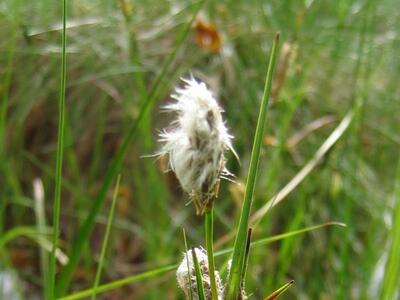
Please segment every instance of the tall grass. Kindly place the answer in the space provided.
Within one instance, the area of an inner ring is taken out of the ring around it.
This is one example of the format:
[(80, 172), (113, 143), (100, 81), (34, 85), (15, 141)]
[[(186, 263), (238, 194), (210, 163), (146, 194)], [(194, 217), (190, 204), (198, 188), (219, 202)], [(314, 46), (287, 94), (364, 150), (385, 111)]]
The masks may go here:
[(140, 123), (149, 111), (151, 107), (157, 99), (157, 97), (162, 80), (186, 37), (196, 15), (202, 4), (200, 1), (193, 10), (192, 19), (185, 25), (180, 34), (173, 50), (164, 63), (158, 75), (155, 80), (148, 97), (141, 107), (138, 115), (130, 127), (110, 166), (102, 184), (101, 190), (99, 192), (90, 211), (88, 216), (79, 231), (77, 241), (74, 243), (68, 264), (62, 272), (57, 287), (57, 292), (58, 296), (64, 294), (70, 282), (73, 271), (78, 263), (81, 252), (90, 235), (95, 223), (95, 218), (99, 211), (106, 197), (106, 194), (111, 183), (121, 166), (130, 142), (135, 135)]
[(400, 248), (400, 160), (399, 158), (397, 168), (397, 173), (395, 178), (394, 189), (394, 207), (392, 215), (392, 225), (390, 239), (390, 243), (384, 276), (380, 293), (380, 299), (385, 300), (394, 299), (400, 295), (400, 262), (399, 258)]
[(236, 299), (239, 297), (243, 264), (242, 263), (245, 259), (245, 250), (251, 206), (254, 192), (262, 140), (265, 123), (265, 119), (269, 101), (272, 84), (272, 80), (274, 71), (277, 54), (279, 38), (279, 34), (277, 34), (271, 49), (270, 56), (263, 95), (256, 129), (254, 139), (252, 152), (247, 180), (245, 193), (238, 228), (238, 232), (236, 236), (232, 258), (232, 265), (229, 276), (226, 295), (227, 299)]
[(60, 229), (60, 219), (61, 197), (62, 168), (63, 162), (65, 114), (66, 71), (67, 65), (67, 57), (66, 53), (67, 35), (66, 29), (67, 13), (67, 0), (63, 0), (62, 15), (62, 52), (61, 71), (60, 86), (59, 109), (58, 124), (56, 164), (55, 187), (53, 210), (53, 223), (52, 250), (50, 258), (49, 273), (49, 283), (47, 297), (49, 299), (54, 299), (56, 294), (55, 288), (57, 267), (56, 262), (56, 250), (58, 246), (58, 242)]
[[(283, 1), (206, 1), (145, 1), (36, 1), (4, 0), (0, 6), (0, 274), (10, 271), (18, 275), (22, 294), (40, 298), (81, 299), (93, 296), (142, 299), (182, 298), (173, 274), (183, 248), (181, 228), (186, 228), (188, 246), (205, 244), (215, 269), (220, 269), (224, 283), (229, 258), (235, 252), (232, 292), (245, 283), (246, 290), (255, 300), (278, 294), (292, 278), (296, 281), (280, 298), (393, 299), (398, 291), (397, 196), (393, 196), (393, 182), (399, 180), (394, 161), (398, 161), (399, 135), (399, 51), (400, 19), (397, 0)], [(223, 108), (241, 163), (228, 159), (227, 168), (235, 174), (237, 184), (223, 182), (204, 236), (202, 220), (194, 216), (173, 176), (161, 172), (163, 161), (139, 158), (157, 151), (156, 132), (168, 121), (157, 107), (167, 102), (172, 88), (190, 72), (207, 83)], [(248, 171), (254, 168), (252, 132), (257, 118), (265, 80), (266, 53), (271, 47), (269, 36), (281, 31), (281, 44), (268, 108), (267, 129), (261, 140), (257, 175)], [(108, 239), (113, 248), (112, 265), (103, 262), (102, 279), (98, 286), (93, 286), (98, 265), (96, 258), (102, 251), (98, 236), (109, 220), (109, 211), (104, 208), (119, 172), (124, 177)], [(198, 39), (210, 33), (220, 37), (221, 47), (217, 54), (199, 46)], [(43, 181), (44, 199), (40, 208), (32, 192), (32, 182), (36, 177)], [(241, 189), (252, 173), (254, 177), (254, 191)], [(248, 240), (247, 227), (253, 228), (248, 260), (244, 246)], [(60, 66), (68, 68), (68, 82), (59, 81)], [(227, 246), (233, 244), (240, 216), (240, 235), (234, 249)], [(345, 229), (329, 226), (331, 220), (346, 223)], [(117, 7), (122, 2), (134, 5), (132, 11)], [(319, 127), (309, 128), (322, 120), (330, 120)], [(66, 37), (68, 32), (68, 48), (59, 41)], [(67, 107), (62, 120), (62, 101)], [(69, 56), (67, 63), (59, 57)]]

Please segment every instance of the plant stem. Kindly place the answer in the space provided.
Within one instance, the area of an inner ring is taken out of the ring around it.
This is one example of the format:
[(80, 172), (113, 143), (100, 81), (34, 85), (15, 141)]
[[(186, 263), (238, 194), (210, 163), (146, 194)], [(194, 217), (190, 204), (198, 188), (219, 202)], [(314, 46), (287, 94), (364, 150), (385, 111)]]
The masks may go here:
[(49, 273), (50, 281), (49, 288), (48, 299), (55, 299), (56, 266), (56, 252), (59, 233), (60, 220), (59, 219), (60, 214), (61, 198), (62, 167), (63, 159), (64, 134), (65, 112), (65, 100), (66, 78), (66, 41), (67, 43), (66, 30), (67, 0), (63, 0), (63, 13), (62, 50), (61, 75), (59, 102), (58, 132), (57, 152), (56, 159), (56, 171), (55, 190), (53, 212), (53, 231), (52, 248), (50, 260)]
[(205, 214), (205, 232), (206, 248), (208, 257), (208, 261), (211, 287), (212, 299), (214, 300), (218, 300), (218, 293), (215, 276), (214, 251), (213, 253), (213, 233), (214, 213), (213, 206), (207, 210)]

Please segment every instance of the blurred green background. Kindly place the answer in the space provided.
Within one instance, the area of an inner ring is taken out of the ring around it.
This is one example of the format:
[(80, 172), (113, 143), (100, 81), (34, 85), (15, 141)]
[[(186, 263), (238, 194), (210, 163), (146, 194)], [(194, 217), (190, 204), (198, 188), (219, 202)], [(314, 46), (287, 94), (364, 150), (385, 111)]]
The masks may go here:
[[(349, 127), (319, 163), (287, 197), (261, 220), (253, 236), (254, 240), (330, 221), (344, 222), (348, 227), (329, 227), (251, 250), (246, 289), (253, 299), (261, 299), (292, 278), (296, 282), (281, 299), (377, 299), (384, 279), (385, 266), (392, 239), (393, 209), (400, 199), (395, 195), (396, 167), (399, 158), (400, 130), (399, 76), (400, 72), (400, 12), (397, 0), (284, 1), (280, 0), (250, 1), (207, 1), (198, 14), (182, 44), (178, 44), (180, 34), (191, 20), (197, 2), (154, 0), (141, 1), (127, 0), (68, 0), (66, 116), (61, 222), (61, 248), (68, 256), (78, 237), (78, 231), (103, 184), (110, 164), (147, 98), (155, 97), (129, 146), (121, 168), (121, 184), (102, 281), (108, 282), (181, 260), (184, 249), (182, 226), (187, 231), (189, 246), (204, 244), (202, 219), (195, 216), (194, 211), (172, 174), (163, 172), (164, 161), (142, 157), (158, 151), (157, 133), (171, 121), (172, 116), (160, 112), (160, 106), (168, 102), (174, 87), (181, 84), (179, 77), (193, 75), (206, 82), (224, 107), (227, 126), (235, 137), (234, 146), (240, 157), (239, 164), (231, 154), (227, 166), (236, 176), (236, 184), (224, 181), (216, 204), (215, 239), (219, 239), (237, 226), (243, 189), (240, 183), (245, 182), (255, 127), (265, 79), (269, 50), (276, 31), (281, 32), (281, 45), (269, 110), (253, 209), (260, 208), (298, 173), (349, 111), (354, 113)], [(62, 6), (60, 1), (48, 0), (33, 1), (1, 0), (0, 8), (0, 282), (5, 282), (7, 274), (18, 281), (18, 293), (25, 299), (41, 299), (45, 279), (41, 280), (45, 243), (35, 238), (34, 229), (52, 223), (61, 59)], [(113, 177), (106, 201), (96, 219), (96, 224), (72, 278), (70, 292), (92, 287), (116, 178)], [(128, 285), (98, 296), (99, 299), (183, 299), (172, 273), (137, 284)], [(177, 53), (160, 82), (156, 80), (169, 56), (178, 45)], [(36, 208), (43, 183), (44, 215)], [(215, 260), (219, 269), (226, 261), (226, 256)], [(21, 234), (16, 230), (31, 230), (29, 234)], [(224, 247), (233, 246), (232, 238)]]

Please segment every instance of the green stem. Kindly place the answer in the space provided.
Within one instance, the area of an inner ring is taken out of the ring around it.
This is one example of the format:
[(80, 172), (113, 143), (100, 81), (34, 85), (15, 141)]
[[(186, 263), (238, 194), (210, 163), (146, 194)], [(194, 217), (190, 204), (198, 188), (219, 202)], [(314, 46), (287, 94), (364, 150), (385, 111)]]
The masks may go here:
[(61, 77), (60, 89), (59, 104), (58, 133), (57, 151), (56, 160), (56, 175), (55, 190), (53, 212), (53, 231), (52, 248), (50, 260), (49, 273), (50, 280), (48, 298), (53, 300), (55, 297), (56, 266), (56, 253), (59, 231), (60, 221), (59, 221), (61, 201), (62, 166), (63, 158), (64, 131), (65, 115), (65, 98), (66, 76), (66, 41), (67, 43), (66, 30), (67, 0), (63, 0), (63, 13), (62, 50)]
[(215, 276), (214, 251), (213, 253), (213, 231), (214, 215), (214, 211), (212, 206), (211, 208), (206, 211), (205, 216), (205, 231), (206, 247), (208, 258), (209, 270), (211, 287), (212, 299), (214, 300), (218, 300), (218, 293)]

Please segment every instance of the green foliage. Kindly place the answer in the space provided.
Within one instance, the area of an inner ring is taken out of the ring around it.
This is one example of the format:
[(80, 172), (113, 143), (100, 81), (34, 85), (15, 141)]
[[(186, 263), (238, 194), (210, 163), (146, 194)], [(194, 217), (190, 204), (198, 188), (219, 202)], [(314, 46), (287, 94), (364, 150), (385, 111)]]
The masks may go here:
[(245, 255), (246, 244), (248, 232), (248, 224), (251, 211), (251, 206), (253, 199), (253, 195), (257, 176), (262, 140), (264, 132), (266, 114), (269, 102), (272, 85), (272, 80), (274, 72), (279, 38), (279, 34), (277, 34), (271, 49), (264, 89), (257, 125), (254, 137), (253, 145), (250, 162), (249, 171), (247, 178), (245, 193), (238, 227), (238, 232), (236, 236), (232, 258), (232, 265), (227, 286), (226, 296), (228, 300), (239, 299), (241, 281), (243, 272), (243, 262), (246, 260)]
[[(173, 274), (183, 248), (181, 228), (186, 228), (188, 246), (204, 245), (203, 220), (196, 217), (173, 177), (164, 171), (163, 161), (143, 157), (158, 152), (156, 132), (171, 121), (160, 110), (181, 78), (191, 73), (208, 84), (224, 109), (224, 118), (234, 138), (234, 146), (240, 157), (240, 164), (229, 156), (226, 167), (235, 175), (236, 184), (222, 180), (220, 193), (214, 204), (213, 230), (208, 230), (208, 249), (214, 239), (215, 267), (222, 271), (227, 264), (234, 237), (229, 232), (236, 232), (244, 194), (242, 187), (249, 175), (254, 130), (264, 89), (265, 68), (275, 32), (281, 32), (281, 43), (268, 111), (266, 134), (262, 135), (258, 170), (249, 220), (253, 229), (248, 269), (237, 278), (246, 276), (246, 290), (253, 299), (261, 299), (292, 278), (296, 283), (279, 298), (392, 299), (398, 284), (398, 227), (398, 195), (393, 197), (393, 182), (399, 182), (395, 164), (400, 143), (399, 126), (400, 23), (398, 0), (279, 1), (201, 1), (167, 1), (97, 0), (67, 1), (68, 18), (65, 25), (67, 33), (63, 35), (63, 1), (36, 1), (2, 0), (0, 7), (0, 268), (13, 269), (23, 283), (21, 294), (41, 299), (50, 296), (51, 278), (56, 279), (55, 291), (65, 299), (80, 299), (101, 293), (98, 297), (147, 299), (182, 298)], [(92, 288), (110, 212), (106, 208), (112, 200), (113, 183), (120, 172), (122, 180), (108, 242), (111, 253), (104, 257), (101, 284)], [(211, 22), (219, 35), (222, 47), (217, 54), (198, 46), (199, 24)], [(31, 185), (37, 177), (44, 183), (43, 208), (36, 207)], [(66, 66), (65, 99), (61, 100), (60, 71), (65, 54), (68, 58)], [(346, 229), (335, 227), (319, 230), (312, 224), (329, 224), (333, 220), (346, 223)], [(350, 121), (331, 144), (328, 139), (342, 120)], [(57, 267), (51, 252), (52, 243), (58, 247)], [(49, 276), (46, 261), (51, 255), (53, 275)], [(62, 122), (59, 105), (65, 100), (65, 118)], [(242, 227), (242, 244), (246, 241), (247, 226)], [(296, 183), (291, 191), (283, 190), (291, 181)], [(386, 257), (384, 277), (379, 271)], [(63, 50), (62, 40), (67, 36), (68, 43)]]
[(399, 258), (400, 248), (400, 160), (399, 158), (397, 170), (397, 174), (395, 180), (395, 189), (394, 194), (395, 202), (395, 206), (393, 210), (392, 221), (393, 222), (391, 231), (390, 240), (391, 241), (387, 259), (385, 272), (384, 277), (382, 284), (380, 299), (384, 300), (395, 299), (396, 294), (400, 293), (400, 262)]

